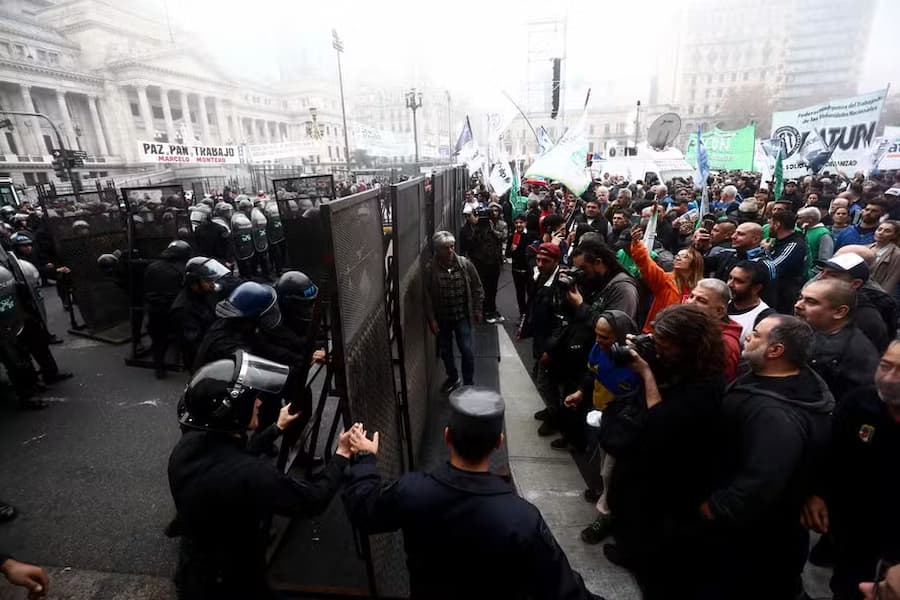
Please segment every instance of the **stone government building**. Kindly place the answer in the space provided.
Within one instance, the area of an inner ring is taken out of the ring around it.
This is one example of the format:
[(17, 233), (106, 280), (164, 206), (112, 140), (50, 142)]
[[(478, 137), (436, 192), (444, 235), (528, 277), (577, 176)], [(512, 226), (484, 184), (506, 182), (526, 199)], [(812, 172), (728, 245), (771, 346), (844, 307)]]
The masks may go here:
[[(281, 147), (292, 147), (291, 157), (301, 153), (304, 162), (331, 169), (345, 164), (339, 94), (332, 82), (279, 82), (269, 85), (239, 80), (219, 67), (206, 51), (190, 44), (190, 36), (171, 30), (165, 16), (145, 2), (114, 0), (4, 0), (0, 5), (0, 110), (44, 113), (57, 125), (67, 147), (88, 153), (82, 175), (86, 185), (93, 179), (127, 180), (128, 175), (158, 176), (158, 181), (177, 178), (212, 178), (220, 183), (239, 174), (236, 164), (161, 165), (142, 151), (143, 143), (241, 147), (242, 155), (248, 147), (271, 153)], [(51, 128), (42, 118), (11, 116), (13, 128), (0, 131), (0, 174), (12, 177), (15, 183), (26, 186), (55, 181), (50, 154), (58, 144)]]

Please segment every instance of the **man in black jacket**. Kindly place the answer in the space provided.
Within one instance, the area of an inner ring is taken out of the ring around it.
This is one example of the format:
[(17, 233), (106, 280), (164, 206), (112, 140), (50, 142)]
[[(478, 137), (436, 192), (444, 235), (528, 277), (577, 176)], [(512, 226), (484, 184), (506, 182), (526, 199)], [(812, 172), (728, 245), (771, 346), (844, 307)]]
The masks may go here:
[(796, 215), (788, 210), (774, 214), (770, 220), (770, 233), (774, 241), (765, 241), (762, 246), (766, 254), (762, 260), (769, 269), (771, 280), (775, 283), (766, 290), (770, 297), (765, 299), (769, 305), (782, 314), (789, 314), (803, 285), (805, 278), (806, 245), (804, 235), (796, 231)]
[(581, 576), (574, 571), (536, 507), (518, 496), (510, 484), (489, 472), (491, 453), (503, 444), (504, 402), (497, 392), (482, 387), (465, 387), (450, 394), (450, 421), (443, 434), (450, 453), (450, 461), (432, 473), (409, 473), (390, 485), (385, 485), (377, 470), (378, 432), (369, 440), (359, 424), (351, 430), (351, 443), (361, 456), (351, 468), (351, 478), (342, 497), (351, 521), (366, 535), (402, 530), (410, 575), (410, 599), (415, 600), (435, 600), (473, 598), (588, 600), (598, 598), (587, 590)]
[(806, 557), (809, 537), (797, 520), (804, 502), (811, 491), (815, 466), (827, 448), (830, 437), (830, 416), (835, 402), (825, 382), (806, 365), (813, 332), (807, 324), (795, 317), (774, 314), (762, 320), (747, 338), (743, 354), (752, 372), (737, 381), (724, 396), (718, 432), (722, 440), (715, 469), (713, 490), (699, 511), (708, 522), (707, 552), (698, 581), (708, 598), (793, 600), (797, 595), (799, 579)]
[[(731, 269), (739, 262), (746, 260), (759, 260), (765, 256), (760, 245), (763, 238), (763, 229), (758, 223), (746, 222), (738, 225), (731, 237), (731, 247), (723, 249), (715, 254), (711, 252), (704, 256), (705, 274), (727, 282), (730, 276)], [(699, 234), (695, 234), (695, 250), (699, 241), (702, 246)]]
[[(273, 514), (298, 515), (316, 514), (324, 510), (340, 485), (343, 471), (351, 456), (349, 433), (341, 434), (336, 455), (329, 461), (322, 478), (314, 483), (296, 480), (279, 471), (270, 461), (262, 460), (246, 449), (245, 431), (259, 428), (260, 393), (278, 394), (287, 379), (289, 368), (239, 351), (235, 356), (204, 365), (194, 376), (185, 391), (180, 422), (185, 432), (170, 456), (168, 467), (169, 485), (178, 514), (178, 531), (181, 536), (180, 553), (175, 579), (179, 600), (243, 600), (251, 598), (263, 600), (274, 597), (266, 582), (265, 550), (269, 540), (268, 526)], [(276, 422), (256, 436), (257, 442), (269, 446), (300, 414), (290, 414), (289, 406), (284, 406)]]
[(514, 229), (508, 240), (506, 251), (506, 256), (511, 259), (511, 271), (516, 293), (517, 302), (520, 316), (520, 320), (525, 316), (533, 293), (533, 272), (535, 253), (531, 246), (538, 238), (536, 233), (529, 232), (526, 228), (527, 220), (525, 214), (520, 214), (515, 217), (514, 224)]
[(856, 308), (856, 292), (848, 283), (838, 280), (812, 280), (804, 287), (794, 308), (797, 316), (811, 326), (814, 331), (810, 353), (810, 365), (827, 383), (839, 405), (848, 392), (868, 384), (871, 380), (878, 362), (878, 353), (867, 337), (855, 325), (853, 321)]
[(896, 477), (897, 458), (900, 454), (900, 340), (893, 340), (882, 357), (874, 377), (874, 386), (870, 383), (850, 393), (835, 412), (831, 452), (820, 471), (821, 477), (816, 494), (807, 501), (803, 514), (803, 524), (818, 532), (831, 535), (834, 541), (834, 567), (831, 587), (835, 600), (855, 600), (860, 598), (859, 583), (871, 581), (880, 560), (886, 565), (897, 564), (900, 558), (900, 478)]
[[(842, 252), (825, 261), (817, 261), (817, 266), (822, 267), (819, 279), (835, 279), (849, 283), (857, 292), (857, 309), (853, 319), (856, 325), (869, 339), (880, 353), (886, 349), (896, 327), (896, 305), (893, 299), (884, 291), (875, 287), (865, 287), (870, 275), (869, 268), (861, 256), (852, 252)], [(882, 314), (879, 306), (885, 306), (887, 315)]]

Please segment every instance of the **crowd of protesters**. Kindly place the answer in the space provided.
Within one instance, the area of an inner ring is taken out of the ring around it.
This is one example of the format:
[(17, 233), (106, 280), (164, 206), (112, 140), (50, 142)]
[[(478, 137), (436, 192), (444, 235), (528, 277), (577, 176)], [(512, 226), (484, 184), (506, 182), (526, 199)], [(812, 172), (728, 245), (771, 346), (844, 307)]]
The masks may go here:
[[(585, 544), (601, 543), (607, 559), (633, 571), (646, 598), (795, 598), (803, 596), (801, 573), (806, 562), (833, 567), (832, 590), (838, 600), (864, 597), (859, 586), (900, 559), (900, 488), (893, 464), (900, 447), (900, 342), (897, 338), (900, 259), (900, 174), (847, 177), (827, 173), (786, 181), (778, 194), (754, 172), (714, 174), (708, 182), (708, 205), (690, 178), (663, 182), (633, 182), (605, 174), (578, 198), (557, 182), (524, 181), (520, 198), (495, 197), (476, 182), (467, 200), (458, 250), (474, 263), (469, 280), (481, 280), (488, 323), (502, 322), (494, 300), (503, 259), (510, 264), (518, 311), (520, 343), (532, 342), (535, 381), (546, 407), (536, 414), (539, 436), (554, 436), (551, 448), (587, 453), (600, 483), (584, 493), (599, 515), (581, 534)], [(444, 389), (459, 385), (451, 369)], [(810, 530), (819, 537), (810, 554)]]

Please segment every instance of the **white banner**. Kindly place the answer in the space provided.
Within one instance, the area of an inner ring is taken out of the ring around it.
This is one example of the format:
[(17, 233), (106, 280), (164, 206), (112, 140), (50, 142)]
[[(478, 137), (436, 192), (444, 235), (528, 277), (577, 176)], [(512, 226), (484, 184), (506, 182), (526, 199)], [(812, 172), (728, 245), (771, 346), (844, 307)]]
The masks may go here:
[(184, 164), (241, 164), (241, 160), (237, 146), (223, 146), (191, 145), (149, 142), (138, 141), (138, 162), (151, 163)]
[(875, 131), (888, 90), (885, 89), (849, 98), (839, 99), (793, 111), (774, 112), (772, 118), (773, 137), (782, 139), (786, 152), (786, 157), (783, 164), (785, 180), (805, 175), (809, 170), (799, 152), (809, 132), (814, 129), (828, 146), (836, 145), (833, 155), (824, 168), (839, 171), (852, 176), (856, 171), (865, 170), (869, 167), (869, 147), (875, 139)]
[(504, 162), (499, 162), (494, 165), (491, 171), (490, 178), (490, 184), (493, 191), (497, 196), (501, 196), (511, 188), (512, 184), (512, 172), (508, 163)]
[(895, 170), (900, 169), (900, 126), (885, 126), (883, 137), (889, 140), (889, 145), (886, 156), (879, 162), (878, 169), (883, 171), (888, 170)]
[(281, 159), (299, 159), (318, 154), (319, 150), (314, 142), (283, 142), (279, 143), (247, 145), (247, 150), (249, 157), (249, 162), (254, 163), (260, 163), (270, 161), (275, 161)]

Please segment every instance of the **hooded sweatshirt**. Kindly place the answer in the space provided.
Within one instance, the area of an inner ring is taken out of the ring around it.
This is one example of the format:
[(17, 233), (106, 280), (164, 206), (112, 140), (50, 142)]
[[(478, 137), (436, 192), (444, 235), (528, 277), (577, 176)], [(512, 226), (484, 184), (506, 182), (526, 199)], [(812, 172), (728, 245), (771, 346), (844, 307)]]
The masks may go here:
[[(581, 385), (581, 390), (585, 398), (591, 398), (593, 407), (599, 410), (605, 410), (608, 404), (618, 398), (632, 394), (640, 388), (641, 379), (629, 365), (618, 365), (614, 363), (608, 351), (600, 345), (595, 343), (588, 356), (588, 371)], [(637, 333), (637, 326), (630, 316), (620, 310), (610, 310), (601, 313), (616, 334), (617, 343), (625, 344), (626, 335)]]
[(724, 374), (727, 382), (730, 383), (736, 378), (741, 356), (742, 343), (741, 339), (743, 328), (740, 324), (727, 317), (720, 324), (725, 349)]
[(831, 439), (831, 415), (836, 403), (824, 380), (809, 368), (804, 368), (796, 375), (785, 377), (769, 377), (751, 373), (739, 379), (726, 392), (716, 430), (720, 440), (718, 460), (714, 472), (714, 488), (707, 501), (713, 516), (710, 533), (718, 539), (719, 560), (764, 577), (769, 570), (792, 568), (798, 556), (800, 568), (807, 548), (799, 520), (800, 511), (806, 498), (813, 490), (816, 465), (826, 453)]

